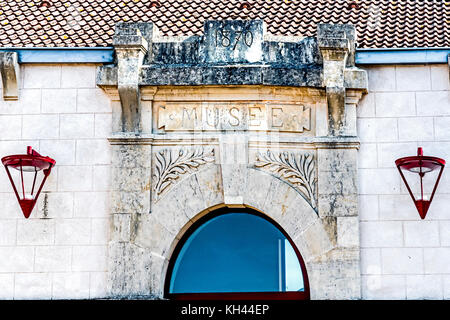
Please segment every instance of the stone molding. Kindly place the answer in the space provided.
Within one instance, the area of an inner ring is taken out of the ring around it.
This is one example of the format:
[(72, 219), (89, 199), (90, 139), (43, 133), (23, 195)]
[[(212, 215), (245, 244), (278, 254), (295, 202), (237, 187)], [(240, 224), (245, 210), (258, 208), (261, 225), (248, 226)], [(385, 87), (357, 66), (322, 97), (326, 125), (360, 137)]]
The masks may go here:
[(0, 71), (2, 79), (3, 87), (3, 98), (5, 101), (10, 100), (19, 100), (20, 75), (20, 67), (18, 61), (18, 56), (17, 52), (0, 52)]

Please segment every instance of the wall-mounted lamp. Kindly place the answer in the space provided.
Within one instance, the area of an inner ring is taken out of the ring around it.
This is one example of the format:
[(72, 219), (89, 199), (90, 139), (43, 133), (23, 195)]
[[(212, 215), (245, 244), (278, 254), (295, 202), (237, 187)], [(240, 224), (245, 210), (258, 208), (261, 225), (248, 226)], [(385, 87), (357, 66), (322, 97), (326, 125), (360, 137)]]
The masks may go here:
[[(443, 171), (445, 164), (445, 160), (440, 158), (427, 156), (423, 156), (423, 150), (419, 146), (417, 156), (412, 156), (400, 158), (395, 161), (396, 165), (405, 184), (413, 200), (421, 218), (424, 219), (426, 215), (434, 195)], [(429, 200), (424, 195), (424, 183), (423, 179), (427, 173), (429, 173), (436, 170), (440, 170), (431, 193)], [(407, 171), (418, 174), (420, 181), (420, 198), (416, 199), (412, 191), (404, 174)]]
[[(33, 209), (46, 180), (50, 173), (53, 166), (55, 165), (56, 161), (48, 157), (42, 156), (31, 148), (29, 145), (27, 148), (27, 154), (5, 156), (1, 160), (6, 170), (16, 196), (25, 218), (29, 217)], [(20, 174), (19, 180), (21, 184), (22, 197), (20, 196), (9, 168), (11, 168), (18, 170)], [(28, 176), (32, 182), (31, 191), (27, 192), (25, 189), (25, 180)], [(43, 176), (39, 187), (37, 187), (37, 182), (41, 179), (38, 179), (38, 172), (42, 170)]]

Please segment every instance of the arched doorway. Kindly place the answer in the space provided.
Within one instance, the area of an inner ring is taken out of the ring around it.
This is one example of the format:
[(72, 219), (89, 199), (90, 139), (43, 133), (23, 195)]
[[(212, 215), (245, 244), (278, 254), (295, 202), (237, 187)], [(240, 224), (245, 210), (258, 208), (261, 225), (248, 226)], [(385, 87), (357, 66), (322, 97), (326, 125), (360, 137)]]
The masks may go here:
[(270, 299), (293, 300), (310, 298), (308, 278), (305, 266), (302, 258), (294, 243), (276, 222), (255, 210), (249, 209), (223, 208), (208, 214), (195, 222), (185, 234), (177, 245), (170, 261), (166, 277), (164, 293), (165, 297), (175, 299)]

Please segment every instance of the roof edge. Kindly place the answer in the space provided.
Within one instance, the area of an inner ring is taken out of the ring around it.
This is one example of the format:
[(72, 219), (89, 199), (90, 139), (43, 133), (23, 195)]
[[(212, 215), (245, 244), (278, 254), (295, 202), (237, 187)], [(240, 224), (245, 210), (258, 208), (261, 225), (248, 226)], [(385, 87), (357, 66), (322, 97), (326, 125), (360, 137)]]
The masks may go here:
[(371, 65), (394, 64), (443, 64), (448, 62), (448, 57), (450, 54), (450, 47), (444, 48), (393, 48), (359, 49), (356, 50), (356, 65)]
[[(21, 64), (43, 64), (47, 63), (51, 64), (58, 63), (97, 63), (108, 64), (114, 62), (114, 47), (40, 47), (36, 48), (26, 47), (2, 47), (0, 51), (13, 52), (18, 52), (18, 62)], [(450, 47), (443, 48), (356, 48), (356, 65), (406, 64), (443, 64), (448, 62), (448, 57), (450, 54)]]

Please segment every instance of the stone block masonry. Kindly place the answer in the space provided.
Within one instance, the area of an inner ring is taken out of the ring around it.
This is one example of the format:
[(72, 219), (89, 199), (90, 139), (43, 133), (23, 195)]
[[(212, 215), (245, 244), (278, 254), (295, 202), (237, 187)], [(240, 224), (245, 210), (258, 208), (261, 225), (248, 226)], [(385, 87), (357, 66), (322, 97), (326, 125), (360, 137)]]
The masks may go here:
[[(112, 233), (109, 243), (108, 272), (108, 290), (113, 298), (165, 297), (164, 283), (168, 280), (167, 267), (177, 244), (188, 228), (197, 220), (217, 208), (255, 208), (280, 224), (296, 243), (306, 262), (313, 299), (357, 299), (361, 296), (357, 194), (357, 170), (356, 105), (367, 89), (366, 72), (354, 66), (356, 33), (353, 27), (346, 25), (319, 25), (317, 38), (274, 40), (267, 33), (261, 20), (205, 21), (204, 35), (183, 39), (161, 38), (152, 23), (122, 23), (117, 26), (113, 44), (118, 54), (117, 64), (98, 67), (97, 84), (108, 93), (112, 101), (112, 134), (109, 140), (112, 146)], [(259, 185), (262, 179), (267, 185)]]
[(415, 154), (418, 146), (423, 147), (424, 154), (450, 160), (450, 133), (448, 129), (450, 122), (449, 112), (450, 98), (448, 65), (398, 65), (367, 67), (369, 78), (369, 94), (365, 96), (358, 107), (358, 132), (361, 142), (358, 160), (359, 166), (359, 197), (362, 279), (362, 299), (450, 299), (450, 277), (447, 265), (450, 261), (448, 236), (450, 229), (449, 194), (450, 186), (446, 168), (425, 221), (421, 220), (407, 191), (399, 177), (394, 161), (398, 158)]
[[(30, 219), (24, 220), (4, 170), (0, 170), (0, 258), (0, 283), (0, 299), (75, 299), (131, 297), (163, 298), (168, 263), (175, 246), (186, 231), (195, 221), (218, 207), (253, 207), (272, 218), (290, 235), (305, 260), (313, 299), (450, 299), (450, 214), (450, 181), (446, 169), (426, 220), (421, 222), (392, 162), (398, 157), (414, 154), (420, 145), (426, 154), (450, 159), (449, 71), (447, 65), (382, 66), (358, 67), (354, 65), (355, 32), (351, 26), (320, 25), (316, 37), (280, 39), (267, 34), (263, 22), (211, 22), (205, 25), (206, 35), (174, 39), (159, 36), (152, 23), (124, 24), (117, 28), (115, 42), (118, 61), (115, 65), (74, 64), (21, 65), (18, 73), (18, 100), (0, 100), (0, 156), (24, 152), (29, 144), (42, 154), (54, 157), (57, 163)], [(297, 164), (305, 164), (310, 170), (304, 170)]]
[(111, 147), (107, 139), (111, 131), (111, 104), (109, 98), (95, 83), (97, 64), (61, 65), (21, 65), (19, 99), (15, 101), (0, 101), (0, 156), (25, 153), (28, 144), (42, 154), (54, 158), (57, 164), (48, 181), (30, 218), (24, 219), (3, 168), (0, 171), (0, 203), (2, 207), (0, 218), (0, 299), (85, 299), (106, 297), (107, 245), (109, 234), (110, 181)]

